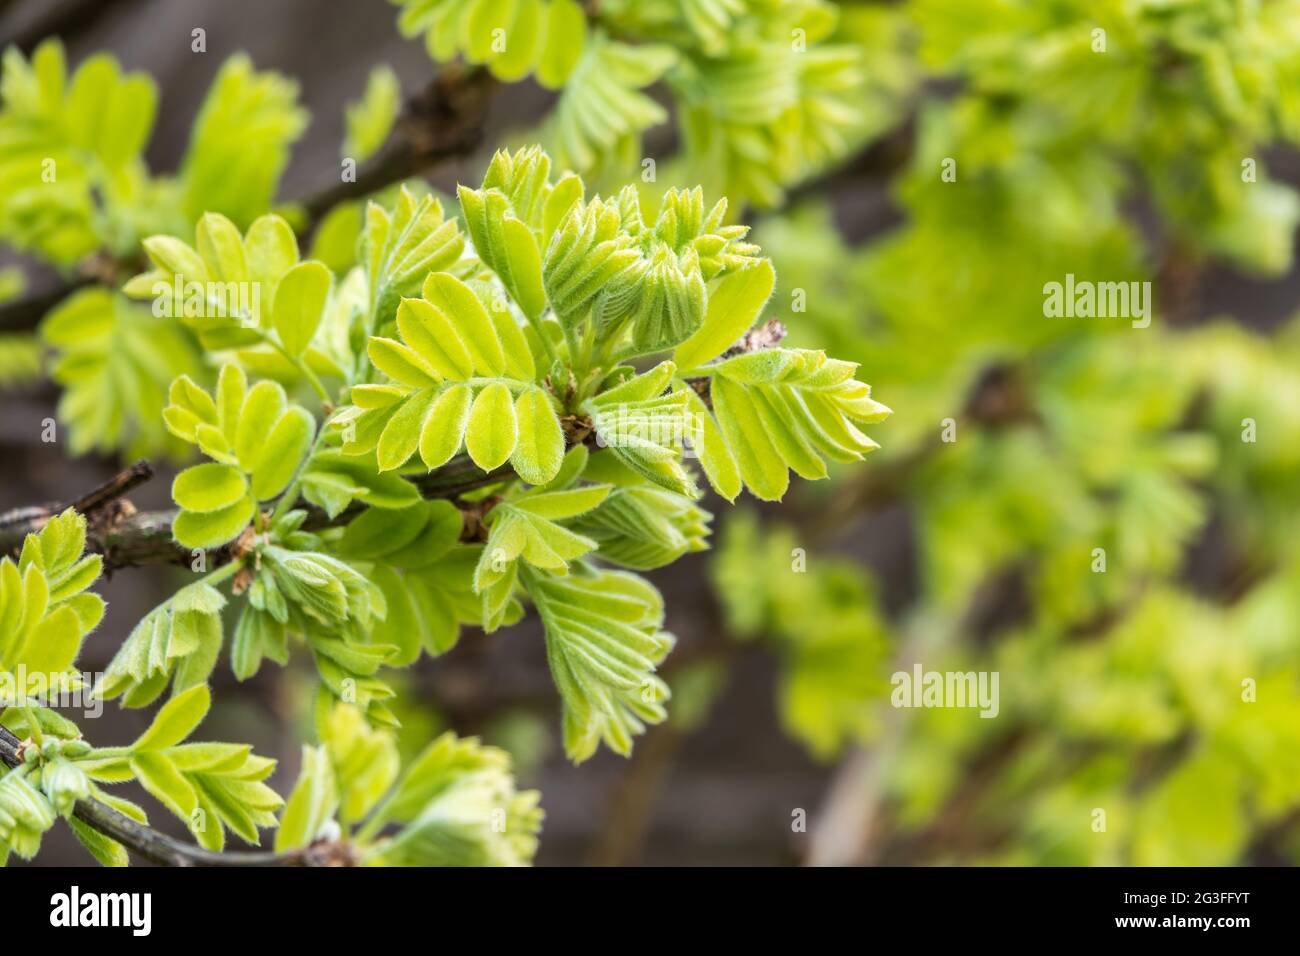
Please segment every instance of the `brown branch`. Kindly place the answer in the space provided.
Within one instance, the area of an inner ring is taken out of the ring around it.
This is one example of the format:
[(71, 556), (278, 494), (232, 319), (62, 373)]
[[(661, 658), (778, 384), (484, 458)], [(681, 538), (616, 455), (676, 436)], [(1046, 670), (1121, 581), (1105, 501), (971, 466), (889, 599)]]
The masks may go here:
[[(299, 849), (280, 853), (251, 851), (216, 852), (184, 842), (146, 826), (97, 800), (88, 798), (76, 801), (73, 815), (88, 826), (121, 844), (140, 859), (163, 866), (243, 867), (254, 866), (315, 866), (348, 865), (354, 862), (348, 846), (321, 841)], [(24, 743), (6, 728), (0, 725), (0, 761), (12, 769), (23, 763), (21, 753)]]
[(301, 204), (309, 219), (305, 232), (309, 234), (328, 211), (339, 203), (357, 200), (450, 160), (471, 155), (482, 141), (484, 123), (496, 81), (486, 69), (455, 63), (443, 68), (428, 86), (408, 100), (387, 145), (359, 169), (354, 182), (340, 182), (306, 199)]
[(82, 514), (90, 514), (123, 497), (136, 487), (152, 479), (154, 472), (148, 460), (140, 460), (67, 506)]
[[(142, 462), (79, 500), (99, 501), (97, 508), (114, 501), (122, 506), (102, 513), (102, 520), (90, 520), (87, 530), (87, 550), (103, 555), (106, 571), (131, 566), (174, 564), (188, 567), (193, 559), (192, 552), (173, 541), (172, 525), (177, 513), (174, 509), (138, 512), (118, 496), (147, 478), (140, 477), (149, 466)], [(451, 499), (472, 490), (513, 477), (514, 473), (507, 465), (485, 473), (464, 455), (432, 473), (407, 477), (425, 499)], [(52, 516), (62, 510), (42, 506), (17, 510), (0, 517), (0, 554), (16, 554), (28, 533), (39, 531)], [(363, 503), (355, 502), (336, 517), (331, 517), (321, 509), (303, 502), (301, 506), (309, 512), (304, 528), (314, 530), (345, 525), (367, 508)], [(234, 558), (231, 544), (208, 553), (208, 566), (220, 566)], [(107, 498), (115, 489), (119, 495)]]
[(147, 461), (141, 460), (80, 497), (64, 504), (50, 504), (22, 507), (0, 514), (0, 553), (17, 552), (27, 534), (39, 532), (51, 518), (71, 509), (89, 518), (88, 533), (104, 531), (136, 513), (130, 502), (123, 500), (126, 494), (153, 477), (153, 469)]

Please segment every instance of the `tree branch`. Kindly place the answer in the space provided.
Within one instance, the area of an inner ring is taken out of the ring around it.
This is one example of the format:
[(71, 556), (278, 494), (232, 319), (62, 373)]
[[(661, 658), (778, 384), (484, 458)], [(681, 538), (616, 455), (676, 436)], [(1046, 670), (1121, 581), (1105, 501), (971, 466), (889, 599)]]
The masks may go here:
[[(103, 510), (98, 519), (87, 522), (87, 550), (102, 554), (107, 571), (128, 566), (175, 564), (188, 567), (194, 558), (190, 551), (173, 541), (172, 525), (177, 513), (174, 509), (138, 512), (128, 502), (120, 501), (120, 495), (153, 475), (147, 462), (141, 462), (79, 499), (101, 509), (110, 502), (118, 502), (119, 508)], [(407, 477), (425, 499), (451, 499), (467, 492), (513, 477), (514, 472), (507, 465), (485, 473), (466, 456), (457, 457), (440, 469), (425, 475)], [(17, 509), (0, 516), (0, 554), (14, 554), (20, 549), (27, 534), (39, 531), (50, 518), (65, 509), (50, 506)], [(309, 531), (346, 525), (368, 507), (357, 501), (333, 518), (317, 507), (303, 503), (309, 515), (304, 525)], [(209, 553), (207, 562), (212, 566), (224, 565), (234, 557), (231, 544)], [(73, 507), (81, 513), (92, 514), (75, 502), (64, 507)]]
[[(347, 865), (353, 861), (346, 846), (322, 841), (294, 850), (280, 853), (249, 851), (216, 852), (184, 842), (155, 830), (94, 799), (81, 799), (75, 804), (73, 816), (102, 834), (118, 842), (141, 859), (163, 866), (245, 867), (250, 866), (314, 866)], [(12, 769), (23, 763), (20, 753), (24, 743), (6, 728), (0, 725), (0, 761)]]
[(486, 69), (454, 63), (443, 68), (425, 88), (407, 101), (389, 143), (359, 169), (354, 182), (339, 182), (301, 202), (309, 219), (304, 234), (310, 234), (326, 213), (339, 203), (356, 200), (450, 160), (470, 155), (481, 144), (484, 123), (496, 81)]
[(50, 504), (17, 508), (0, 514), (0, 537), (9, 529), (18, 529), (22, 535), (40, 530), (49, 519), (70, 508), (88, 517), (117, 502), (133, 489), (151, 479), (154, 473), (149, 461), (141, 460), (77, 499), (65, 504)]

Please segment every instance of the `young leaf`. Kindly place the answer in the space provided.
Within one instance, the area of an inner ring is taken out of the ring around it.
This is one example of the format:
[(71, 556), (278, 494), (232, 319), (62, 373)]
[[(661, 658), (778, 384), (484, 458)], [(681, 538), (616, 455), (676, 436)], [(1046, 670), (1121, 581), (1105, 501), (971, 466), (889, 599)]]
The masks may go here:
[(194, 466), (178, 474), (172, 484), (172, 498), (179, 506), (191, 512), (206, 513), (222, 510), (236, 503), (248, 494), (248, 482), (243, 473), (234, 466), (216, 463), (207, 463)]
[(321, 322), (329, 295), (332, 279), (329, 269), (323, 263), (310, 261), (301, 263), (288, 270), (280, 280), (275, 291), (273, 309), (273, 324), (282, 344), (291, 356), (298, 357), (305, 351)]
[(202, 513), (182, 511), (173, 522), (172, 531), (177, 542), (186, 548), (205, 549), (218, 547), (236, 538), (250, 522), (256, 509), (254, 501), (248, 496), (227, 507), (216, 511)]
[(671, 636), (659, 630), (663, 606), (657, 592), (647, 582), (626, 573), (604, 572), (594, 576), (546, 577), (530, 572), (525, 579), (527, 591), (535, 603), (545, 631), (548, 663), (564, 704), (564, 742), (567, 755), (577, 764), (591, 756), (602, 739), (613, 751), (625, 755), (631, 750), (633, 736), (642, 732), (646, 723), (656, 723), (666, 718), (667, 687), (653, 672), (674, 644)]
[(522, 479), (530, 484), (541, 485), (551, 481), (559, 471), (564, 454), (564, 436), (549, 397), (545, 391), (535, 387), (521, 394), (514, 405), (518, 426), (518, 441), (510, 459), (513, 468)]
[(775, 284), (775, 274), (769, 260), (759, 260), (752, 266), (725, 275), (710, 292), (703, 324), (691, 337), (677, 347), (673, 358), (678, 367), (685, 369), (696, 368), (718, 356), (741, 337), (754, 323), (771, 294)]
[(494, 382), (479, 391), (470, 412), (465, 435), (466, 448), (472, 460), (486, 473), (504, 464), (514, 450), (518, 437), (518, 424), (510, 391), (504, 383)]
[(175, 815), (183, 820), (188, 821), (197, 805), (198, 798), (193, 787), (177, 769), (168, 757), (157, 751), (141, 751), (133, 754), (130, 760), (130, 768), (142, 786), (156, 799)]
[(419, 453), (426, 467), (432, 470), (446, 463), (460, 450), (469, 419), (473, 394), (470, 386), (459, 384), (444, 390), (430, 408), (424, 420), (419, 436)]
[(333, 770), (325, 746), (313, 747), (303, 746), (300, 775), (286, 803), (275, 841), (275, 852), (282, 852), (308, 845), (332, 815), (337, 805), (336, 786)]
[(162, 750), (180, 743), (190, 735), (208, 712), (211, 700), (207, 685), (199, 685), (173, 697), (161, 708), (148, 729), (131, 745), (132, 751)]

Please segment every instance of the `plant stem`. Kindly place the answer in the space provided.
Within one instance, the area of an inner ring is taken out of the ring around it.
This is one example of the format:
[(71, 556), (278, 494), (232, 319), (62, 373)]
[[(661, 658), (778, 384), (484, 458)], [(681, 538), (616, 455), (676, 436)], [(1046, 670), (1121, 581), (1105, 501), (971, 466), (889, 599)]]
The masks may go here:
[(33, 708), (29, 703), (24, 703), (22, 709), (28, 725), (32, 738), (38, 747), (43, 745), (44, 742), (42, 733)]
[(307, 365), (303, 357), (293, 355), (280, 343), (278, 339), (262, 329), (257, 329), (260, 340), (277, 350), (286, 360), (292, 364), (307, 381), (321, 400), (323, 406), (332, 407), (333, 400), (319, 378)]
[(292, 481), (280, 498), (272, 515), (271, 521), (272, 525), (290, 511), (298, 499), (304, 475), (311, 460), (319, 451), (324, 442), (326, 435), (326, 428), (330, 420), (326, 419), (320, 425), (310, 450), (300, 463)]
[[(76, 802), (72, 815), (86, 825), (121, 844), (141, 859), (163, 866), (204, 866), (227, 867), (254, 866), (308, 866), (329, 865), (344, 861), (347, 855), (345, 849), (329, 844), (316, 844), (283, 853), (255, 852), (216, 852), (189, 844), (152, 829), (93, 798), (85, 798)], [(0, 725), (0, 762), (20, 773), (23, 765), (18, 752), (23, 743), (6, 728)]]

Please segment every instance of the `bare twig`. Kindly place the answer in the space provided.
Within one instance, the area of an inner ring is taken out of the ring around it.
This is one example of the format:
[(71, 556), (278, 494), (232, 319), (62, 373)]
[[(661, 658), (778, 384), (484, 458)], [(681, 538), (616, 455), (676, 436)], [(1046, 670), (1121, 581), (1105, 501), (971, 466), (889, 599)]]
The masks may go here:
[(153, 477), (153, 469), (147, 461), (141, 460), (80, 497), (64, 504), (51, 504), (20, 507), (0, 514), (0, 541), (8, 542), (7, 547), (0, 548), (0, 552), (16, 550), (27, 534), (39, 531), (52, 518), (70, 508), (92, 520), (92, 526), (102, 530), (135, 513), (134, 507), (122, 499), (130, 491)]

